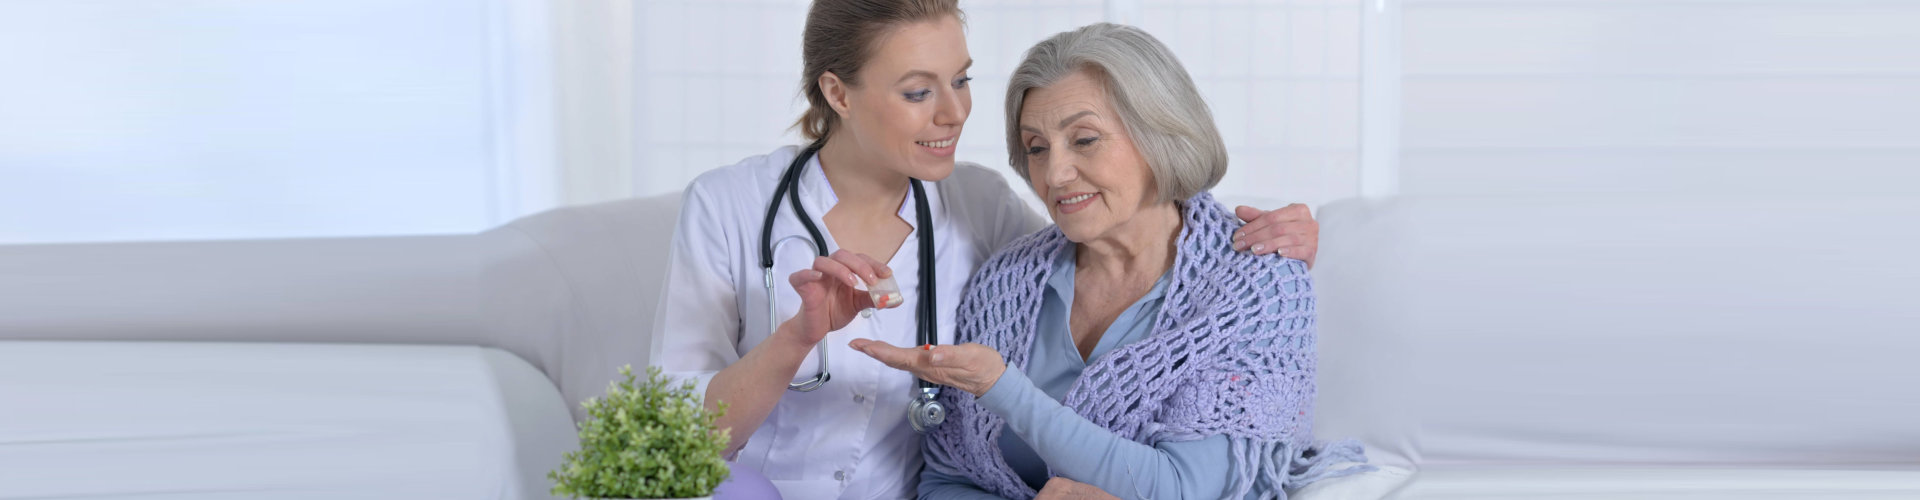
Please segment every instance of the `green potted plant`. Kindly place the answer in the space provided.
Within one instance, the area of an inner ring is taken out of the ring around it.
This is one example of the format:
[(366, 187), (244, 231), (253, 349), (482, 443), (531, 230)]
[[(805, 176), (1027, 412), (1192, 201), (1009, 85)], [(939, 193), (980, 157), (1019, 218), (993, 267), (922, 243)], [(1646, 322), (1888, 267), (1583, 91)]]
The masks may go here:
[(709, 498), (730, 473), (721, 453), (730, 440), (728, 431), (715, 429), (715, 419), (726, 411), (724, 406), (717, 411), (707, 409), (693, 392), (693, 381), (676, 386), (655, 367), (647, 367), (647, 379), (638, 383), (630, 365), (619, 370), (624, 379), (612, 382), (605, 398), (591, 398), (583, 404), (589, 415), (579, 428), (580, 450), (567, 453), (563, 464), (547, 476), (555, 483), (551, 493), (574, 498), (627, 499), (680, 499)]

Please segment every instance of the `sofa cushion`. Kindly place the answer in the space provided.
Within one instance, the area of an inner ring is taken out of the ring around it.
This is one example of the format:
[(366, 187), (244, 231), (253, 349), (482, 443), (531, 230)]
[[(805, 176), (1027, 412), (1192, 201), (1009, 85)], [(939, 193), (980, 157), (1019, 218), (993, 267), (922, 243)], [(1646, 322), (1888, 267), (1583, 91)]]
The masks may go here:
[(0, 483), (9, 498), (68, 498), (79, 497), (236, 499), (431, 498), (549, 498), (545, 476), (576, 443), (572, 422), (551, 383), (520, 359), (497, 349), (447, 346), (158, 342), (4, 342), (0, 346), (0, 468)]
[(1438, 467), (1425, 469), (1394, 498), (1398, 500), (1466, 500), (1505, 499), (1576, 500), (1790, 500), (1813, 499), (1850, 500), (1900, 500), (1920, 498), (1920, 470), (1748, 468), (1739, 469), (1690, 467), (1511, 467), (1466, 468)]

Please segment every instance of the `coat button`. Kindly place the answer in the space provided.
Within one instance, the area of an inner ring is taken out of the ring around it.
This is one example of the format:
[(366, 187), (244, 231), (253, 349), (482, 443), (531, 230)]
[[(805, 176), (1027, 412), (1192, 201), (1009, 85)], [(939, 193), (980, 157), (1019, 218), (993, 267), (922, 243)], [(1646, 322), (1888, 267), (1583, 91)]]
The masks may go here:
[(853, 401), (858, 404), (863, 403), (866, 399), (864, 395), (858, 394), (853, 395)]
[(845, 480), (845, 471), (841, 470), (834, 473), (834, 480)]

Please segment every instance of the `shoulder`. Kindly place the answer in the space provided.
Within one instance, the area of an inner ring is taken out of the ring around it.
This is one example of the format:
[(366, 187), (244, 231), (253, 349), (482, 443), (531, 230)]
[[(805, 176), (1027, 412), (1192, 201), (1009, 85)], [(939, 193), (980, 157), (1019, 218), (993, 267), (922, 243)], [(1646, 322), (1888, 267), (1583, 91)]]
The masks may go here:
[(966, 188), (988, 188), (1011, 191), (1009, 184), (1001, 173), (988, 167), (972, 162), (957, 161), (953, 171), (943, 183), (951, 182), (957, 186), (962, 186)]
[(799, 153), (800, 148), (796, 146), (784, 146), (765, 154), (748, 157), (733, 164), (709, 170), (695, 177), (684, 190), (682, 208), (700, 213), (717, 211), (730, 212), (734, 211), (753, 212), (763, 208), (781, 174)]
[(953, 174), (939, 183), (943, 200), (958, 223), (974, 236), (981, 249), (981, 256), (1005, 246), (1013, 239), (1033, 232), (1047, 225), (1048, 221), (1030, 205), (1031, 195), (1022, 195), (1026, 191), (1018, 179), (1011, 178), (1002, 171), (967, 162), (957, 162)]
[(1206, 274), (1220, 275), (1215, 282), (1237, 282), (1265, 284), (1284, 297), (1296, 297), (1303, 293), (1310, 293), (1310, 276), (1304, 261), (1272, 255), (1256, 255), (1232, 250), (1232, 233), (1244, 225), (1231, 211), (1219, 203), (1208, 193), (1203, 192), (1182, 203), (1186, 234), (1181, 243), (1181, 250), (1189, 267)]
[(1050, 225), (1040, 230), (1017, 238), (990, 255), (975, 273), (975, 281), (1018, 270), (1036, 267), (1043, 268), (1054, 258), (1056, 252), (1066, 244), (1066, 238), (1056, 225)]
[(688, 186), (689, 195), (696, 190), (705, 192), (736, 191), (743, 186), (773, 185), (801, 150), (799, 146), (783, 146), (768, 153), (747, 157), (733, 164), (712, 169), (697, 176)]
[(1019, 208), (1020, 201), (1016, 192), (1006, 177), (999, 172), (977, 164), (968, 162), (956, 162), (953, 172), (947, 178), (936, 183), (943, 199), (955, 211), (975, 220), (988, 220), (1007, 208)]

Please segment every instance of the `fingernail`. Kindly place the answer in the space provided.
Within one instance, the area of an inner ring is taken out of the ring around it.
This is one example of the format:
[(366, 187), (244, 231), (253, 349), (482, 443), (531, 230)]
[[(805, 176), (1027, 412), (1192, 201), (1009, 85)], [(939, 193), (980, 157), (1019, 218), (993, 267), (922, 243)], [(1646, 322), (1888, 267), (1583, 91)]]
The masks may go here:
[(1256, 253), (1260, 252), (1264, 249), (1264, 245), (1258, 244), (1252, 246), (1252, 251)]

